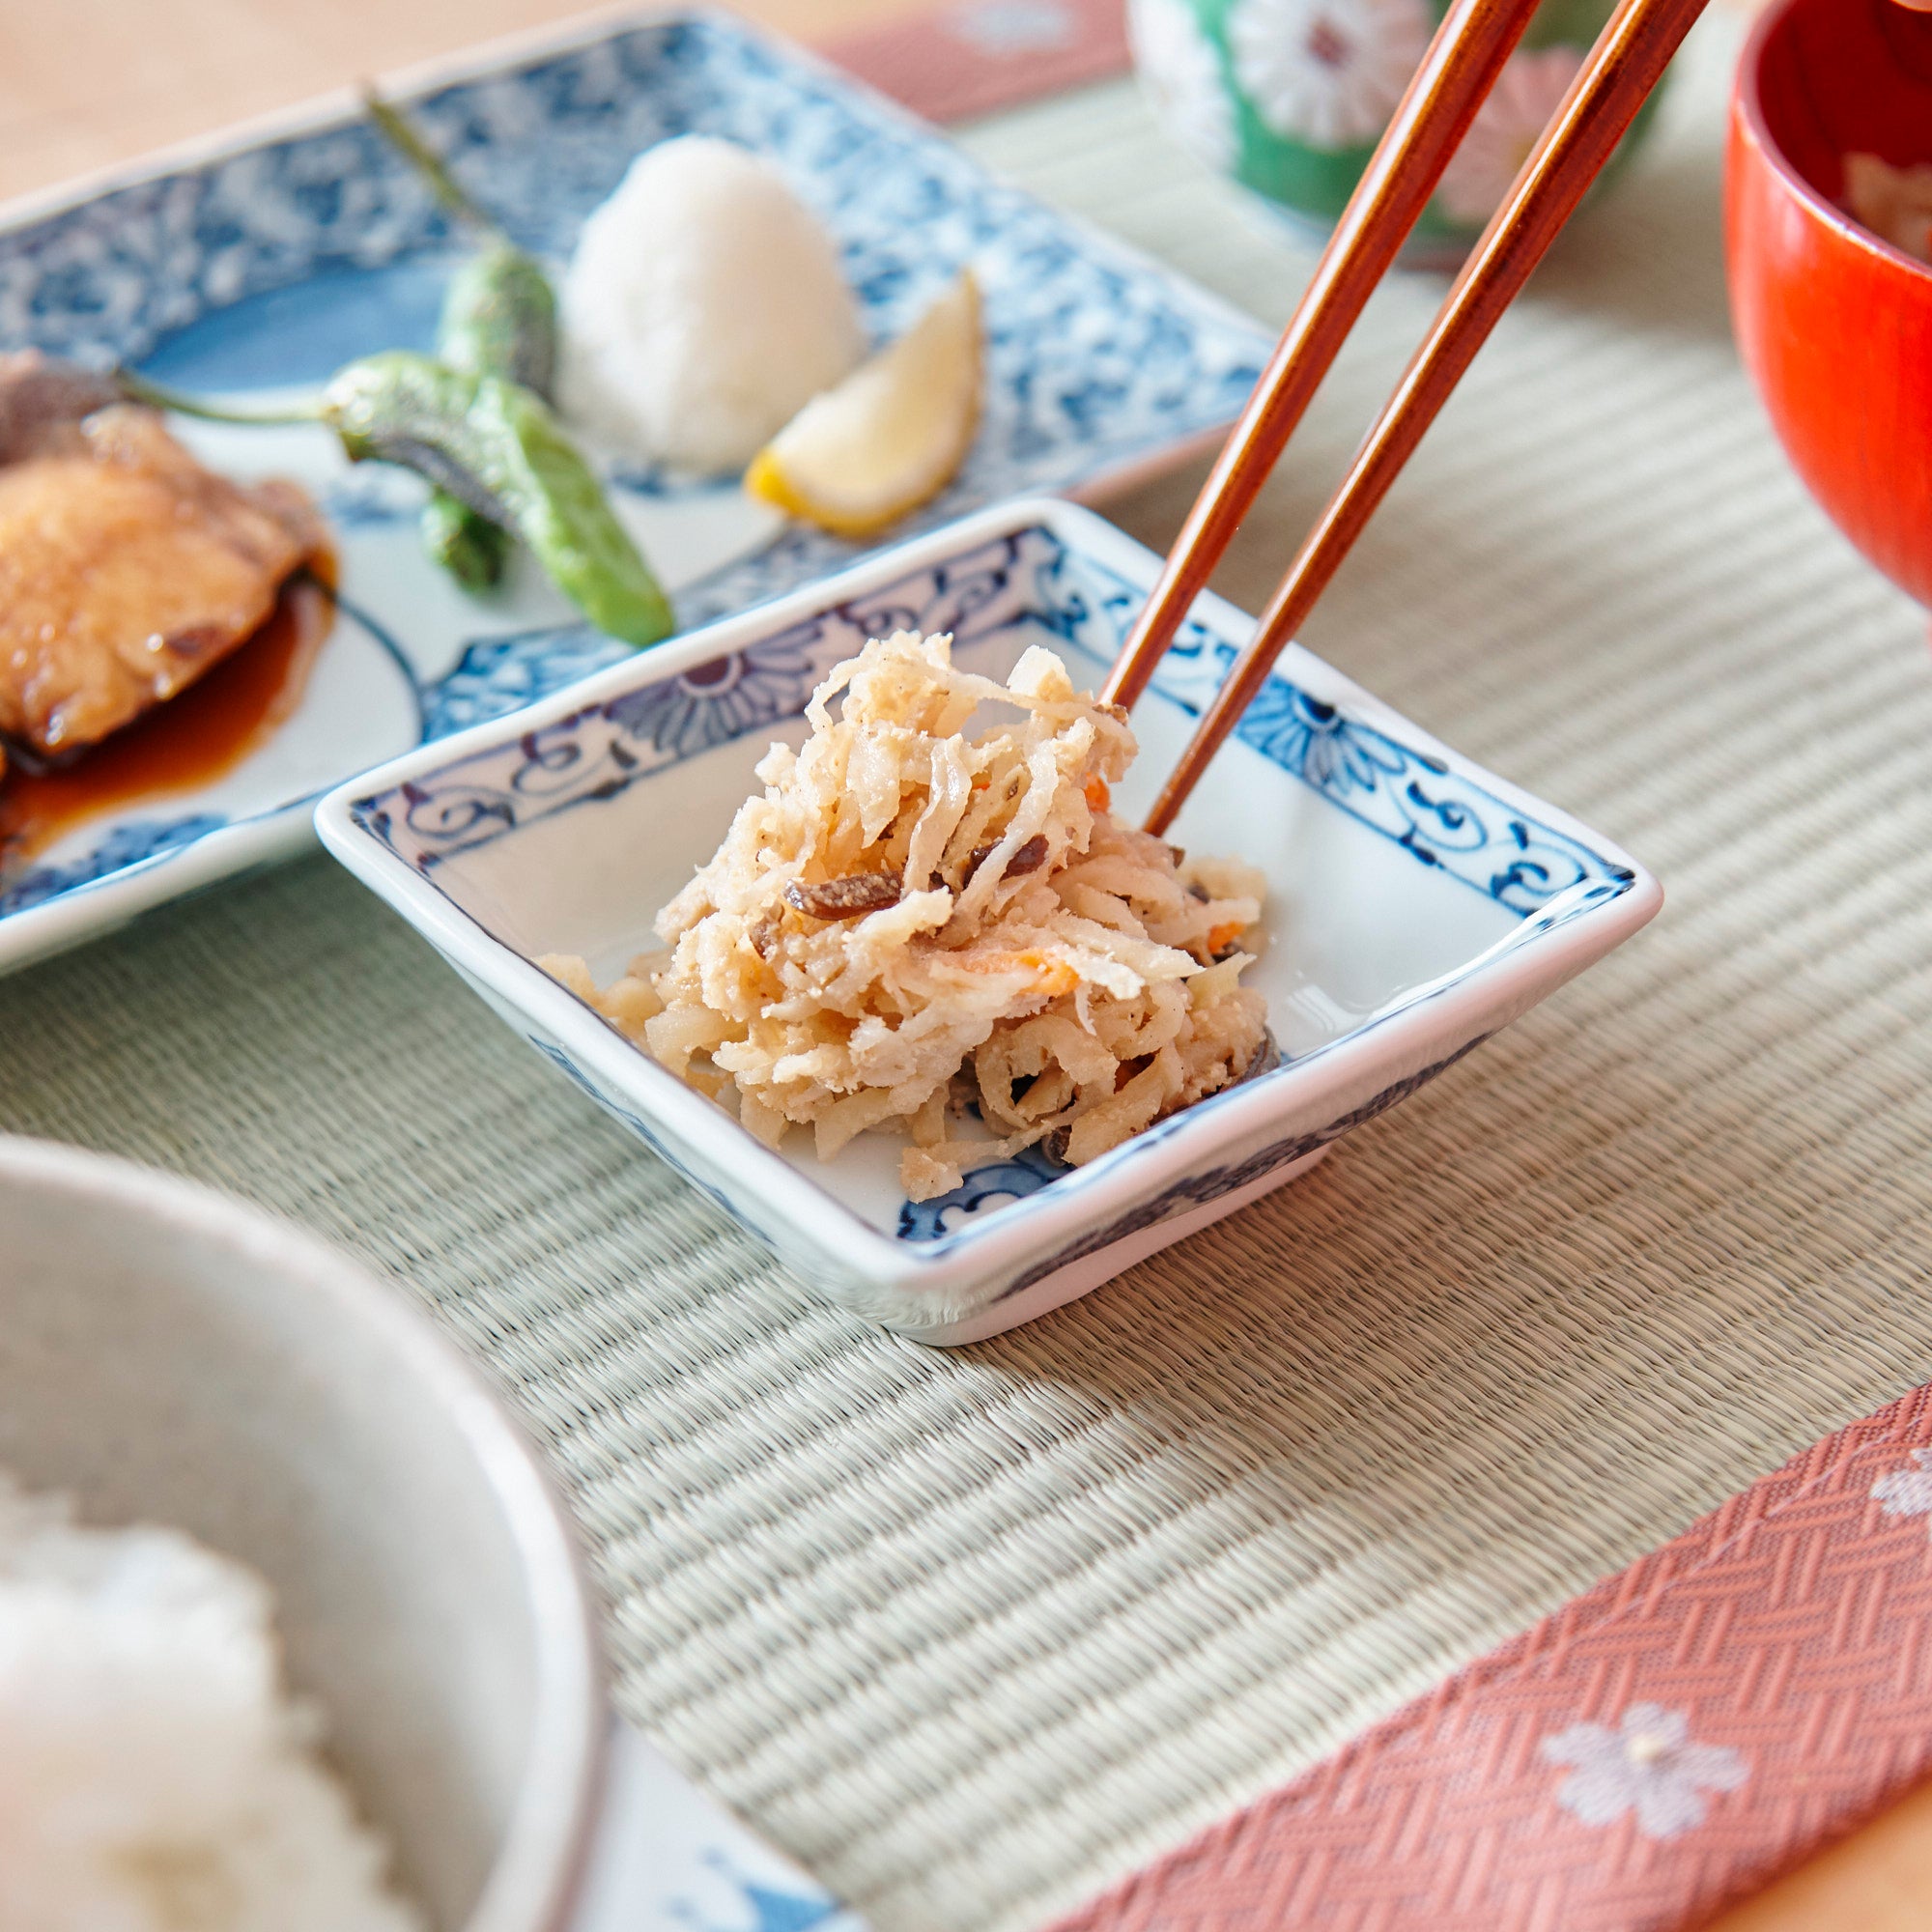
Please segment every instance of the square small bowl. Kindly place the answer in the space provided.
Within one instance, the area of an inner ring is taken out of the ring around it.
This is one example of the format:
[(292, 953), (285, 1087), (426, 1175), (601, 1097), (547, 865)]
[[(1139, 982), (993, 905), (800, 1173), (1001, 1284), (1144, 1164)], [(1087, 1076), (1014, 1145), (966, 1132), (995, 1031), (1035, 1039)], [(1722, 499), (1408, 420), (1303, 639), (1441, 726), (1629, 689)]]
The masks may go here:
[[(546, 952), (582, 953), (602, 981), (653, 943), (652, 916), (715, 849), (772, 739), (801, 743), (810, 689), (868, 638), (903, 627), (953, 634), (956, 662), (1000, 677), (1036, 641), (1059, 651), (1079, 684), (1098, 686), (1159, 566), (1152, 554), (1092, 513), (1056, 499), (1018, 499), (965, 518), (806, 588), (611, 668), (527, 709), (407, 754), (327, 796), (316, 816), (327, 848), (418, 928), (514, 1030), (816, 1288), (863, 1317), (929, 1344), (979, 1341), (1061, 1305), (1307, 1169), (1343, 1134), (1394, 1104), (1643, 925), (1662, 900), (1658, 883), (1604, 838), (1444, 748), (1306, 651), (1292, 648), (1174, 829), (1184, 846), (1258, 863), (1270, 878), (1266, 948), (1248, 977), (1265, 994), (1281, 1063), (1073, 1171), (1035, 1154), (970, 1174), (955, 1194), (915, 1206), (896, 1187), (897, 1140), (870, 1133), (822, 1166), (800, 1132), (776, 1153), (630, 1043), (532, 963)], [(1134, 717), (1143, 753), (1119, 801), (1128, 815), (1144, 806), (1253, 623), (1224, 601), (1204, 595)]]

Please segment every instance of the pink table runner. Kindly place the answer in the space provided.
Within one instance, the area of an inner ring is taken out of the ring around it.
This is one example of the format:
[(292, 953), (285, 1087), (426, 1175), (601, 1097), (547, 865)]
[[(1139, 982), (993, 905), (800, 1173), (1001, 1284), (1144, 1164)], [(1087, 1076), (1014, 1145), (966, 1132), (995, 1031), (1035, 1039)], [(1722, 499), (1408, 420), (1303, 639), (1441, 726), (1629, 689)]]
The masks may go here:
[(1826, 1439), (1653, 1552), (1386, 1720), (1293, 1783), (1232, 1816), (1070, 1918), (1060, 1932), (1660, 1932), (1699, 1922), (1900, 1798), (1932, 1765), (1932, 1390), (1924, 1387)]

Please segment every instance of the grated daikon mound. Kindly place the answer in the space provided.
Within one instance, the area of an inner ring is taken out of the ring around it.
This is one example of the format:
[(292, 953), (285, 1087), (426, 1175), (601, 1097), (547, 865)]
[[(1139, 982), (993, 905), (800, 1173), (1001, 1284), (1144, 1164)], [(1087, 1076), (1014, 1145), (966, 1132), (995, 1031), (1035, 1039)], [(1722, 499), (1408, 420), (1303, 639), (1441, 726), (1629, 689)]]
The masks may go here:
[[(824, 1160), (869, 1127), (908, 1130), (900, 1182), (915, 1201), (950, 1192), (967, 1170), (1038, 1143), (1077, 1166), (1242, 1075), (1265, 1037), (1264, 1001), (1239, 979), (1254, 955), (1235, 949), (1261, 917), (1262, 875), (1234, 861), (1185, 861), (1173, 846), (1113, 819), (1108, 798), (1137, 749), (1123, 712), (1077, 692), (1053, 652), (1029, 648), (1005, 684), (952, 667), (950, 638), (899, 632), (836, 668), (806, 710), (811, 733), (799, 753), (776, 743), (756, 769), (765, 790), (743, 805), (717, 854), (657, 918), (668, 954), (641, 957), (612, 987), (600, 992), (582, 959), (554, 956), (540, 963), (680, 1077), (737, 1110), (751, 1132), (775, 1147), (790, 1126), (810, 1126)], [(997, 1140), (959, 1136), (954, 1122), (974, 1103)], [(1007, 716), (967, 736), (982, 705)]]
[(844, 280), (836, 242), (774, 166), (740, 147), (707, 135), (681, 135), (643, 152), (611, 196), (587, 219), (561, 289), (559, 395), (566, 413), (594, 442), (628, 456), (701, 476), (738, 470), (812, 398), (835, 385), (860, 362), (867, 345), (857, 303)]
[(64, 1499), (29, 1496), (0, 1473), (0, 1924), (9, 1932), (422, 1932), (424, 1920), (384, 1884), (385, 1851), (316, 1755), (317, 1715), (283, 1691), (270, 1589), (258, 1576), (171, 1529), (77, 1527)]

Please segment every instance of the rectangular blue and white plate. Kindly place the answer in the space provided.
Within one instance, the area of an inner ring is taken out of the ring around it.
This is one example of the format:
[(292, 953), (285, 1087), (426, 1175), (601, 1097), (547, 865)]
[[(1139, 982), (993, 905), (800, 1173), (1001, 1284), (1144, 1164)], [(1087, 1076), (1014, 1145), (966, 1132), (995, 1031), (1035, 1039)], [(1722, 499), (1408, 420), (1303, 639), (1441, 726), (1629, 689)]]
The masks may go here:
[[(832, 228), (870, 332), (888, 339), (968, 261), (987, 302), (988, 370), (982, 428), (964, 470), (907, 531), (1025, 490), (1092, 496), (1187, 455), (1237, 412), (1270, 345), (1258, 327), (1164, 270), (999, 183), (940, 135), (860, 85), (728, 18), (705, 14), (611, 24), (395, 84), (464, 180), (523, 244), (556, 262), (639, 149), (687, 130), (719, 134), (769, 155)], [(423, 189), (345, 97), (91, 188), (0, 213), (0, 348), (126, 359), (184, 387), (262, 401), (316, 385), (346, 358), (383, 346), (428, 346), (455, 243)], [(0, 972), (71, 945), (218, 877), (300, 849), (316, 793), (400, 752), (539, 698), (626, 654), (582, 624), (527, 571), (499, 598), (460, 595), (418, 554), (413, 522), (421, 486), (400, 471), (344, 465), (322, 431), (183, 430), (211, 462), (239, 475), (294, 474), (316, 490), (339, 536), (339, 617), (298, 711), (264, 748), (220, 781), (99, 818), (0, 879)], [(618, 490), (619, 503), (692, 627), (827, 575), (858, 554), (848, 544), (788, 526), (732, 487), (675, 490), (646, 481)]]
[(629, 1723), (614, 1721), (605, 1798), (578, 1904), (567, 1932), (867, 1932), (862, 1919), (691, 1782)]
[[(1159, 560), (1091, 512), (1055, 500), (1021, 500), (983, 511), (668, 648), (616, 666), (524, 713), (409, 754), (325, 799), (317, 822), (328, 848), (423, 932), (516, 1031), (821, 1291), (861, 1316), (930, 1343), (976, 1341), (1053, 1308), (1305, 1170), (1348, 1130), (1388, 1108), (1641, 926), (1662, 902), (1658, 884), (1603, 837), (1449, 751), (1304, 650), (1293, 648), (1213, 763), (1175, 827), (1183, 846), (1259, 865), (1269, 879), (1263, 955), (1244, 978), (1264, 993), (1282, 1061), (1075, 1170), (1031, 1153), (970, 1173), (954, 1194), (914, 1205), (898, 1191), (896, 1138), (867, 1133), (822, 1165), (798, 1131), (776, 1152), (637, 1049), (533, 963), (546, 952), (581, 953), (603, 982), (653, 941), (651, 919), (717, 846), (771, 741), (803, 742), (803, 709), (815, 683), (869, 638), (904, 627), (953, 635), (955, 662), (1002, 680), (1027, 647), (1046, 643), (1088, 688), (1101, 684)], [(1133, 716), (1142, 757), (1116, 794), (1129, 817), (1144, 809), (1253, 624), (1222, 600), (1205, 596)]]

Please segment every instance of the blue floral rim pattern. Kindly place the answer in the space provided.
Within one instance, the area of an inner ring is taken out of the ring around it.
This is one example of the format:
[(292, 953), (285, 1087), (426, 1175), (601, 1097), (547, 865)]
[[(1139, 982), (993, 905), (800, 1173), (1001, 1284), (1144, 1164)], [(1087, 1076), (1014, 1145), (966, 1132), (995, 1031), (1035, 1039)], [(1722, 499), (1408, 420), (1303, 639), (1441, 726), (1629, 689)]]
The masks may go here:
[[(867, 639), (900, 628), (952, 632), (960, 647), (1006, 629), (1042, 632), (1106, 663), (1117, 653), (1139, 599), (1131, 584), (1037, 526), (808, 618), (766, 640), (633, 690), (394, 790), (355, 801), (356, 820), (425, 876), (440, 863), (560, 811), (603, 802), (713, 747), (799, 716), (816, 681)], [(1422, 752), (1275, 675), (1241, 721), (1239, 739), (1412, 856), (1519, 914), (1534, 913), (1557, 894), (1588, 883), (1622, 890), (1633, 876), (1568, 834), (1537, 820)], [(1165, 659), (1152, 689), (1197, 713), (1233, 662), (1236, 646), (1192, 623)]]
[(35, 866), (0, 885), (0, 918), (126, 871), (159, 862), (223, 827), (229, 822), (215, 814), (188, 813), (170, 819), (130, 821), (119, 825), (81, 861), (67, 867)]

